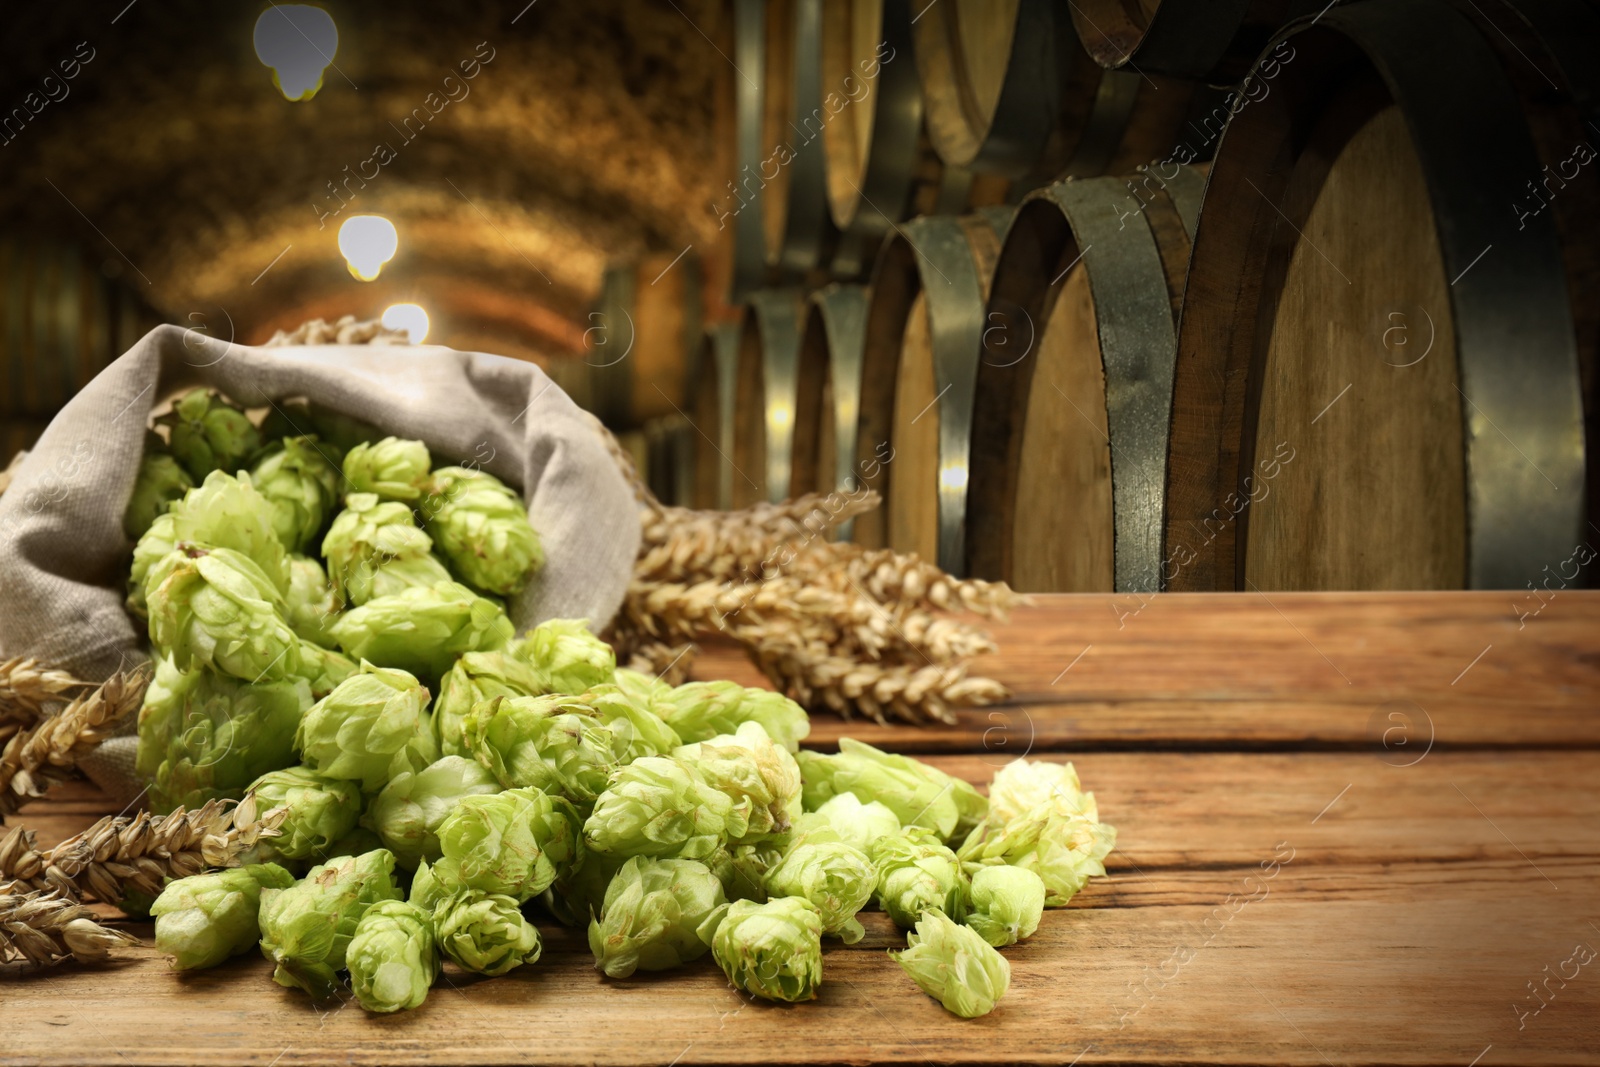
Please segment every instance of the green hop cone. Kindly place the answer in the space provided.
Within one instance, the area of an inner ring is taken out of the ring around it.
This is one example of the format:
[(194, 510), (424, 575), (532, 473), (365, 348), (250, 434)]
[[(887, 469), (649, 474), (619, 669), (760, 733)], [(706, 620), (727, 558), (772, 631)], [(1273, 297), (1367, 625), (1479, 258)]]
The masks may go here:
[(772, 740), (792, 753), (799, 752), (799, 744), (810, 732), (810, 718), (798, 704), (779, 693), (757, 688), (748, 688), (727, 681), (689, 683), (669, 690), (660, 697), (662, 715), (687, 743), (706, 740), (719, 735), (735, 733), (742, 722), (759, 722)]
[(677, 856), (694, 859), (708, 857), (723, 843), (733, 804), (726, 794), (711, 786), (693, 763), (669, 757), (645, 757), (617, 770), (606, 790), (600, 794), (584, 827), (585, 842), (591, 850), (625, 856)]
[(540, 697), (496, 697), (475, 706), (465, 718), (460, 731), (469, 752), (506, 787), (533, 787), (588, 806), (606, 789), (611, 773), (624, 762), (613, 749), (614, 735), (588, 706), (566, 697), (552, 695)]
[(135, 544), (130, 572), (129, 589), (126, 605), (131, 613), (138, 617), (148, 619), (148, 592), (159, 585), (185, 557), (176, 553), (176, 517), (169, 512), (157, 517)]
[[(613, 673), (613, 682), (628, 695), (643, 705), (661, 714), (662, 709), (657, 708), (657, 702), (665, 699), (672, 691), (672, 687), (658, 678), (629, 668), (617, 667)], [(699, 740), (704, 738), (684, 739), (687, 740)], [(723, 731), (714, 731), (710, 736)]]
[(907, 935), (908, 947), (904, 952), (890, 954), (906, 971), (921, 989), (953, 1013), (964, 1018), (973, 1018), (989, 1013), (1008, 990), (1010, 976), (1009, 962), (974, 930), (959, 924), (935, 909), (917, 921), (915, 932)]
[(563, 798), (551, 796), (533, 788), (519, 788), (497, 793), (468, 796), (460, 800), (437, 828), (441, 857), (433, 866), (433, 875), (446, 885), (508, 895), (520, 903), (546, 890), (562, 872), (575, 868), (581, 860), (581, 820), (575, 808)]
[(124, 514), (124, 531), (130, 539), (137, 541), (146, 533), (157, 518), (167, 513), (169, 506), (194, 487), (194, 481), (173, 456), (164, 452), (153, 452), (145, 455), (141, 461), (131, 496)]
[(373, 800), (363, 819), (395, 855), (400, 865), (411, 870), (441, 857), (437, 829), (461, 799), (468, 796), (498, 793), (501, 787), (489, 770), (474, 761), (458, 756), (447, 756), (419, 771), (404, 771), (394, 777)]
[(314, 700), (324, 699), (340, 684), (357, 673), (359, 666), (338, 652), (306, 640), (300, 647), (300, 667), (299, 676), (307, 681), (310, 686)]
[(874, 847), (871, 857), (878, 873), (877, 890), (879, 904), (895, 923), (905, 929), (914, 926), (924, 913), (936, 909), (959, 920), (967, 914), (969, 893), (966, 875), (955, 853), (938, 841), (932, 831), (911, 826), (902, 836), (881, 838)]
[(888, 753), (851, 738), (841, 738), (836, 756), (804, 751), (797, 756), (804, 779), (804, 802), (806, 810), (815, 810), (832, 797), (848, 791), (863, 801), (879, 801), (891, 809), (905, 826), (922, 826), (936, 831), (945, 842), (967, 833), (987, 812), (987, 801), (973, 786), (910, 757)]
[(180, 970), (209, 968), (250, 950), (259, 940), (258, 911), (262, 889), (286, 889), (295, 882), (293, 875), (277, 864), (259, 864), (200, 874), (169, 881), (148, 910), (155, 919), (155, 946)]
[(368, 908), (381, 901), (402, 898), (392, 879), (394, 856), (382, 849), (355, 856), (341, 857), (313, 868), (303, 880), (287, 888), (262, 890), (259, 914), (262, 953), (275, 964), (274, 980), (280, 985), (303, 990), (319, 1001), (330, 998), (337, 989), (337, 972), (346, 967), (346, 953), (351, 937)]
[(767, 887), (767, 875), (782, 862), (788, 842), (782, 836), (751, 844), (736, 845), (730, 848), (719, 848), (703, 860), (723, 884), (728, 900), (752, 900), (759, 903), (767, 901), (771, 896)]
[(864, 803), (851, 792), (834, 796), (805, 817), (809, 826), (821, 822), (833, 830), (840, 840), (870, 855), (874, 844), (882, 838), (901, 835), (902, 825), (894, 812), (878, 801)]
[(759, 722), (743, 722), (736, 733), (676, 748), (674, 758), (693, 763), (709, 784), (728, 796), (732, 803), (724, 834), (731, 843), (743, 843), (789, 830), (793, 821), (801, 814), (801, 777), (795, 758), (788, 751), (772, 742)]
[(382, 666), (406, 670), (431, 683), (441, 678), (463, 652), (499, 650), (514, 637), (514, 628), (501, 606), (456, 582), (441, 582), (432, 587), (408, 589), (398, 594), (377, 597), (343, 614), (330, 628), (346, 654)]
[(204, 670), (179, 671), (169, 658), (159, 658), (139, 716), (135, 771), (150, 784), (150, 807), (161, 814), (178, 807), (197, 808), (213, 798), (239, 799), (258, 776), (294, 763), (293, 738), (304, 712), (312, 705), (312, 691), (305, 681), (297, 678), (252, 684)]
[(588, 629), (587, 620), (553, 619), (540, 624), (510, 647), (510, 654), (535, 669), (543, 684), (542, 693), (582, 694), (592, 687), (613, 682), (615, 673), (615, 651)]
[(242, 411), (224, 399), (203, 388), (195, 388), (174, 401), (172, 412), (157, 419), (157, 424), (170, 427), (170, 447), (173, 454), (195, 480), (200, 481), (213, 471), (234, 472), (243, 466), (244, 461), (258, 450), (261, 444), (260, 434)]
[(1087, 883), (1090, 877), (1105, 875), (1104, 861), (1116, 843), (1116, 828), (1074, 813), (1057, 798), (1051, 798), (1026, 813), (1006, 821), (990, 818), (980, 824), (960, 847), (959, 855), (970, 871), (982, 866), (1010, 865), (1033, 871), (1042, 879), (1046, 890), (1046, 904), (1050, 907), (1064, 907)]
[(350, 493), (345, 499), (346, 508), (337, 514), (322, 543), (321, 552), (326, 559), (329, 577), (340, 599), (353, 605), (364, 604), (378, 594), (375, 587), (383, 584), (385, 593), (397, 592), (409, 584), (386, 572), (402, 563), (410, 566), (396, 574), (404, 578), (414, 577), (417, 573), (438, 575), (429, 582), (447, 580), (449, 574), (431, 555), (432, 539), (417, 526), (411, 509), (405, 504), (382, 500), (374, 493)]
[[(502, 652), (465, 652), (442, 677), (434, 707), (434, 725), (441, 752), (446, 755), (468, 755), (470, 751), (462, 732), (463, 722), (476, 705), (496, 697), (531, 696), (542, 691), (542, 683), (531, 667)], [(510, 784), (525, 785), (541, 784), (534, 782), (519, 782)]]
[(1098, 822), (1098, 812), (1093, 793), (1083, 792), (1074, 765), (1018, 758), (1002, 767), (993, 777), (989, 793), (991, 818), (1003, 823), (1028, 813), (1050, 800), (1058, 810), (1066, 814), (1077, 814)]
[(361, 798), (357, 783), (324, 776), (307, 767), (299, 766), (266, 773), (252, 783), (235, 821), (242, 826), (259, 816), (283, 807), (287, 811), (278, 836), (264, 839), (255, 847), (259, 858), (287, 861), (307, 861), (334, 854), (330, 849), (354, 829), (360, 810)]
[(251, 472), (251, 480), (257, 491), (271, 503), (273, 510), (273, 527), (282, 545), (291, 553), (304, 553), (311, 550), (339, 501), (340, 475), (334, 450), (318, 442), (314, 436), (288, 437), (256, 462)]
[(377, 792), (398, 772), (425, 767), (437, 758), (436, 744), (427, 714), (428, 691), (405, 671), (381, 668), (363, 661), (359, 672), (339, 684), (305, 713), (294, 741), (306, 764), (325, 776), (359, 782), (364, 793)]
[(1010, 945), (1033, 934), (1041, 921), (1046, 895), (1044, 883), (1033, 871), (1007, 865), (983, 867), (972, 875), (970, 886), (971, 908), (965, 923), (990, 944), (998, 948)]
[(702, 939), (709, 934), (713, 957), (736, 989), (771, 1000), (793, 1002), (814, 999), (822, 979), (821, 916), (816, 907), (801, 897), (780, 897), (760, 904), (745, 899), (731, 903), (723, 913), (715, 913), (701, 928)]
[(455, 892), (436, 903), (433, 910), (433, 919), (440, 949), (448, 957), (466, 970), (492, 977), (502, 975), (516, 967), (538, 961), (542, 950), (542, 942), (537, 929), (522, 915), (517, 901), (508, 895), (480, 892), (468, 889)]
[(343, 473), (353, 492), (371, 493), (388, 500), (413, 502), (420, 498), (427, 484), (432, 460), (426, 445), (420, 441), (386, 437), (378, 442), (358, 444), (344, 458)]
[(432, 865), (425, 863), (418, 867), (413, 877), (407, 899), (412, 904), (431, 914), (436, 905), (452, 893), (450, 887), (442, 884), (433, 871)]
[(626, 978), (638, 970), (653, 971), (667, 969), (697, 959), (708, 950), (696, 931), (725, 900), (722, 884), (704, 864), (693, 860), (630, 857), (608, 885), (599, 918), (588, 923), (588, 942), (598, 969), (612, 978)]
[(260, 568), (246, 556), (232, 549), (188, 546), (179, 549), (185, 557), (149, 595), (149, 632), (154, 647), (170, 655), (180, 670), (207, 667), (250, 683), (279, 681), (297, 675), (301, 669), (300, 639), (282, 618), (280, 594)]
[(839, 936), (846, 944), (855, 944), (864, 936), (864, 929), (854, 916), (873, 898), (877, 883), (877, 871), (867, 855), (846, 843), (823, 841), (802, 841), (790, 848), (781, 862), (766, 875), (766, 888), (772, 897), (801, 897), (813, 904), (821, 915), (823, 934)]
[(386, 1013), (417, 1008), (424, 1002), (440, 968), (439, 953), (431, 915), (405, 901), (389, 900), (373, 904), (361, 918), (350, 940), (346, 954), (352, 989), (359, 1003), (367, 1012)]
[(428, 491), (420, 505), (428, 529), (451, 568), (466, 582), (485, 591), (506, 596), (520, 591), (544, 562), (539, 537), (528, 520), (526, 508), (517, 494), (498, 479), (486, 473), (459, 467), (445, 467), (433, 472)]
[(280, 594), (287, 590), (290, 576), (287, 553), (275, 530), (275, 511), (271, 502), (256, 490), (248, 473), (229, 474), (218, 471), (207, 476), (202, 484), (173, 505), (170, 512), (174, 516), (173, 535), (175, 542), (236, 551), (250, 558), (261, 570)]
[(289, 558), (290, 576), (289, 585), (285, 597), (285, 619), (300, 638), (326, 648), (333, 648), (337, 645), (329, 628), (339, 614), (340, 602), (331, 585), (321, 564), (314, 558), (292, 554)]
[(612, 735), (611, 746), (618, 759), (625, 764), (643, 756), (666, 755), (683, 745), (681, 737), (662, 719), (636, 698), (630, 696), (615, 684), (601, 684), (570, 700), (591, 708)]

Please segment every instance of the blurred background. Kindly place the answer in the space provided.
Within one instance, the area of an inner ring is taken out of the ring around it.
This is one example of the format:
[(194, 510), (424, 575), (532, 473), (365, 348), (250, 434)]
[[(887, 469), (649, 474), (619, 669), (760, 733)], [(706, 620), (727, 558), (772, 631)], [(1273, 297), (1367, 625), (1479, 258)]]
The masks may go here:
[(1503, 588), (1533, 611), (1558, 589), (1588, 583), (1594, 551), (1594, 358), (1600, 343), (1600, 10), (1588, 0), (771, 0), (551, 0), (451, 4), (111, 2), (9, 5), (0, 27), (0, 460), (25, 449), (77, 389), (159, 322), (253, 345), (314, 319), (382, 320), (419, 342), (531, 360), (618, 433), (666, 502), (722, 509), (804, 493), (880, 492), (885, 506), (847, 526), (845, 537), (918, 552), (949, 570), (1038, 590)]

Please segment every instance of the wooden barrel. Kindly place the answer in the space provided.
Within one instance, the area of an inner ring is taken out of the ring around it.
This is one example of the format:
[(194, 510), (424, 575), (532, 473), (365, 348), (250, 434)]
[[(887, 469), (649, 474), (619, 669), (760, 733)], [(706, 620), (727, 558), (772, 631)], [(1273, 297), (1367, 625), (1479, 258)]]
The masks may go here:
[(1021, 591), (1156, 591), (1160, 586), (1167, 438), (1178, 317), (1192, 236), (1203, 193), (1204, 176), (1195, 169), (1175, 166), (1133, 177), (1067, 180), (1036, 192), (1022, 205), (998, 260), (990, 294), (974, 403), (971, 478), (967, 507), (969, 573), (1007, 581)]
[(0, 468), (17, 452), (29, 447), (59, 410), (104, 367), (125, 352), (160, 320), (125, 285), (107, 278), (99, 269), (99, 260), (70, 244), (0, 240), (0, 449)]
[(713, 207), (722, 229), (731, 226), (732, 264), (728, 299), (736, 306), (747, 294), (767, 284), (769, 277), (765, 245), (765, 226), (761, 188), (761, 165), (768, 153), (764, 138), (767, 1), (763, 0), (734, 0), (734, 52), (732, 64), (735, 69), (733, 122), (735, 146), (735, 173)]
[(823, 0), (770, 0), (765, 9), (765, 48), (762, 90), (762, 148), (765, 154), (758, 164), (766, 267), (784, 277), (798, 277), (829, 263), (837, 237), (829, 213), (822, 144), (823, 133), (830, 120), (824, 101), (821, 69)]
[(1130, 3), (1121, 0), (1076, 0), (1070, 9), (1074, 27), (1087, 52), (1104, 68), (1203, 80), (1212, 84), (1229, 84), (1239, 82), (1250, 70), (1269, 38), (1290, 18), (1322, 8), (1324, 0), (1146, 0)]
[(687, 400), (687, 369), (702, 337), (703, 286), (699, 260), (693, 252), (648, 255), (635, 263), (606, 268), (597, 308), (590, 314), (585, 336), (591, 410), (611, 427), (638, 427), (651, 418), (683, 412)]
[(693, 393), (690, 423), (694, 431), (693, 445), (694, 465), (692, 504), (695, 508), (726, 510), (732, 506), (732, 456), (734, 449), (734, 401), (741, 327), (737, 320), (718, 323), (706, 331), (691, 383)]
[[(1294, 58), (1282, 65), (1268, 95), (1233, 116), (1213, 165), (1194, 246), (1179, 338), (1169, 456), (1164, 578), (1172, 589), (1522, 588), (1571, 557), (1583, 537), (1585, 449), (1574, 324), (1558, 228), (1546, 198), (1530, 195), (1546, 171), (1505, 62), (1480, 29), (1442, 0), (1339, 6), (1284, 31)], [(1549, 184), (1555, 199), (1588, 195)]]
[[(1054, 177), (1123, 173), (1174, 152), (1180, 128), (1196, 105), (1216, 95), (1197, 83), (1104, 69), (1087, 57), (1074, 31), (1068, 5), (1052, 0), (945, 0), (925, 8), (915, 24), (915, 52), (929, 137), (945, 162), (977, 171), (1004, 174), (1033, 185)], [(1179, 156), (1174, 161), (1187, 164), (1202, 156)]]
[(695, 444), (696, 431), (687, 416), (671, 415), (650, 420), (643, 428), (648, 462), (647, 484), (658, 500), (672, 506), (693, 507), (696, 467)]
[[(804, 492), (849, 493), (856, 490), (855, 463), (862, 365), (870, 290), (864, 285), (834, 283), (810, 296), (801, 341), (797, 380), (796, 423), (790, 493), (794, 497)], [(837, 528), (838, 538), (850, 539), (854, 520), (848, 520)]]
[(1014, 209), (993, 208), (965, 217), (934, 216), (911, 220), (885, 247), (876, 266), (867, 317), (855, 459), (857, 481), (881, 492), (885, 507), (857, 518), (853, 539), (870, 547), (886, 546), (917, 553), (955, 575), (965, 574), (965, 520), (973, 388), (982, 345), (986, 297), (993, 265)]
[(749, 296), (739, 338), (733, 416), (732, 499), (735, 509), (764, 501), (783, 501), (789, 490), (796, 408), (797, 372), (801, 330), (804, 319), (804, 295), (799, 289), (761, 290)]

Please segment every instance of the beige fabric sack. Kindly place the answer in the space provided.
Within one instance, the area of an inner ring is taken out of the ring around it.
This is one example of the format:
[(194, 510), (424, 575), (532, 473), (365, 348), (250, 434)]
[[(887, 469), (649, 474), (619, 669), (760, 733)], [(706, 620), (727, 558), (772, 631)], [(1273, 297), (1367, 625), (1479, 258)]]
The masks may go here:
[[(17, 466), (0, 501), (0, 659), (24, 654), (94, 681), (148, 656), (143, 627), (123, 608), (131, 545), (122, 530), (122, 516), (132, 490), (152, 409), (186, 387), (208, 384), (250, 409), (302, 397), (401, 437), (424, 440), (439, 463), (470, 461), (522, 491), (546, 555), (543, 571), (507, 609), (520, 631), (552, 617), (584, 617), (600, 629), (619, 608), (641, 537), (633, 494), (589, 418), (535, 364), (430, 345), (326, 345), (248, 348), (169, 325), (155, 328), (69, 402)], [(128, 793), (133, 738), (110, 741), (90, 774), (115, 792)]]

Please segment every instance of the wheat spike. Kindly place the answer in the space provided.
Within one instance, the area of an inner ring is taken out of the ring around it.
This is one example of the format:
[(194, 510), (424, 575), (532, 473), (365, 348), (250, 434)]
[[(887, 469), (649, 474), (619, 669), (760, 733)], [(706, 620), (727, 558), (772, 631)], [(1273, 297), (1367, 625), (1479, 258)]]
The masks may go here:
[(23, 961), (42, 967), (55, 965), (68, 959), (93, 962), (106, 958), (113, 947), (125, 944), (138, 944), (137, 939), (127, 933), (101, 925), (83, 905), (49, 891), (18, 891), (0, 886), (0, 963)]
[(16, 731), (0, 753), (0, 818), (42, 794), (50, 781), (71, 778), (78, 760), (114, 733), (117, 726), (140, 708), (151, 672), (144, 666), (114, 675), (98, 688), (75, 698), (56, 715), (44, 717), (33, 728)]

